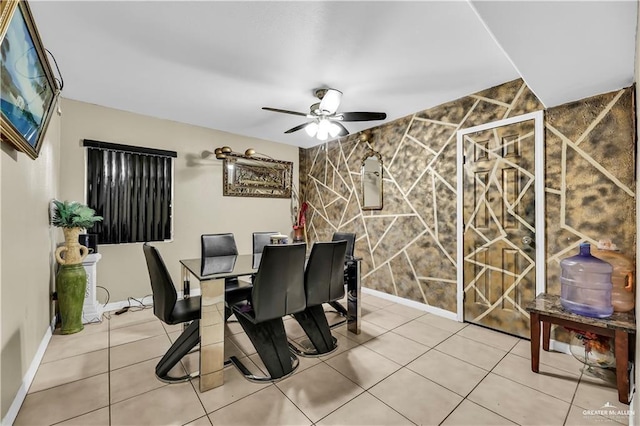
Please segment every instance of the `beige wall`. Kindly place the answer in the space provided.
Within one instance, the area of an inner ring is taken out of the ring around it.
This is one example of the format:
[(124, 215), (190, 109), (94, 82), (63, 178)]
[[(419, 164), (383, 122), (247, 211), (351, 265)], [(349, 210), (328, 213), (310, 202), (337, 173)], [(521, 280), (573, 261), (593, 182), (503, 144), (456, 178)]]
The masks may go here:
[(0, 189), (1, 199), (0, 226), (2, 233), (0, 248), (0, 281), (1, 285), (0, 296), (1, 309), (0, 313), (2, 346), (1, 359), (1, 414), (4, 418), (20, 387), (23, 379), (38, 349), (53, 315), (49, 296), (53, 285), (53, 266), (52, 249), (60, 233), (49, 226), (48, 207), (50, 200), (54, 198), (58, 190), (59, 153), (61, 125), (60, 116), (53, 114), (39, 157), (34, 161), (24, 154), (16, 151), (7, 143), (2, 142), (0, 154)]
[[(201, 152), (226, 145), (239, 152), (243, 152), (249, 147), (277, 159), (294, 162), (294, 183), (298, 176), (298, 148), (290, 146), (145, 116), (76, 101), (64, 99), (62, 103), (63, 117), (61, 156), (63, 163), (60, 179), (60, 199), (85, 201), (84, 185), (85, 149), (81, 147), (82, 139), (88, 139), (177, 151), (178, 157), (175, 161), (174, 210), (174, 238), (172, 242), (157, 244), (177, 286), (180, 278), (179, 258), (200, 257), (200, 235), (204, 233), (233, 232), (240, 253), (250, 253), (252, 248), (251, 232), (273, 230), (287, 233), (291, 232), (290, 199), (222, 197), (222, 161), (201, 158)], [(103, 256), (98, 266), (97, 283), (110, 291), (111, 302), (125, 300), (130, 296), (138, 298), (152, 293), (140, 242), (139, 244), (100, 245), (98, 249)], [(98, 289), (98, 297), (104, 303), (104, 292)]]

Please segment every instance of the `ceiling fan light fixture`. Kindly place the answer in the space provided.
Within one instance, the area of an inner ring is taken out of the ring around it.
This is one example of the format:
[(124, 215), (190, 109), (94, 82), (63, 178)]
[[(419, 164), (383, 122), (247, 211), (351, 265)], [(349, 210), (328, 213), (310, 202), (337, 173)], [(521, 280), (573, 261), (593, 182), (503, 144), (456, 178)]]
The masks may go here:
[(311, 122), (305, 126), (305, 130), (307, 134), (311, 137), (313, 137), (317, 134), (319, 125), (315, 122)]
[(318, 124), (317, 139), (318, 139), (323, 141), (328, 139), (329, 133), (331, 128), (331, 124), (328, 120), (324, 119), (321, 119)]
[(341, 130), (341, 128), (336, 124), (332, 122), (329, 122), (329, 133), (332, 138), (334, 138), (340, 134)]
[(319, 107), (322, 112), (330, 114), (334, 114), (337, 110), (341, 100), (342, 92), (334, 89), (327, 89), (325, 93), (322, 96), (321, 101)]

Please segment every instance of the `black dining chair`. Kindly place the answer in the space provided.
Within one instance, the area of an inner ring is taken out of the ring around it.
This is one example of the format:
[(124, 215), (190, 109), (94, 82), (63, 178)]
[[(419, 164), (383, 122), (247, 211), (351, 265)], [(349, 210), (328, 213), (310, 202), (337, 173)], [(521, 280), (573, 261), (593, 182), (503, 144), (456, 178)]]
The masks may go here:
[[(222, 233), (220, 234), (205, 234), (201, 235), (201, 258), (203, 263), (207, 257), (233, 256), (239, 255), (233, 233)], [(246, 299), (250, 293), (250, 286), (241, 286), (237, 277), (225, 278), (225, 301), (227, 305), (225, 309), (225, 321), (232, 315), (230, 307), (232, 305)]]
[(186, 381), (198, 376), (198, 372), (179, 377), (172, 377), (168, 374), (174, 366), (200, 342), (199, 327), (199, 321), (201, 314), (201, 300), (200, 296), (178, 299), (177, 292), (170, 275), (158, 249), (144, 242), (143, 249), (149, 274), (152, 291), (154, 315), (165, 323), (171, 325), (191, 322), (156, 365), (155, 372), (157, 378), (164, 382), (173, 383)]
[(306, 306), (304, 283), (304, 271), (306, 247), (304, 243), (287, 245), (266, 245), (263, 250), (261, 261), (253, 283), (251, 295), (251, 303), (241, 302), (232, 306), (233, 312), (252, 343), (270, 375), (263, 377), (255, 376), (234, 356), (229, 359), (247, 380), (255, 382), (275, 381), (280, 380), (292, 374), (298, 366), (298, 358), (289, 350), (283, 317), (304, 310)]
[(345, 254), (347, 250), (347, 241), (341, 240), (332, 242), (316, 242), (313, 246), (306, 266), (304, 280), (306, 303), (306, 309), (293, 315), (305, 332), (313, 348), (299, 349), (295, 344), (291, 344), (291, 348), (299, 355), (306, 356), (316, 356), (325, 355), (337, 349), (336, 339), (332, 335), (322, 304), (341, 299), (345, 295), (344, 272)]
[(278, 232), (270, 231), (263, 232), (253, 232), (252, 236), (253, 246), (253, 254), (261, 254), (265, 246), (271, 243), (271, 236), (280, 234)]
[[(356, 235), (355, 233), (347, 233), (335, 232), (332, 237), (332, 241), (340, 241), (342, 240), (347, 241), (347, 248), (345, 257), (344, 274), (344, 284), (348, 285), (350, 277), (354, 264), (353, 260)], [(348, 318), (348, 311), (338, 300), (329, 302), (329, 305), (334, 308), (336, 312), (344, 318)], [(339, 326), (345, 323), (346, 320), (333, 324), (333, 328)]]

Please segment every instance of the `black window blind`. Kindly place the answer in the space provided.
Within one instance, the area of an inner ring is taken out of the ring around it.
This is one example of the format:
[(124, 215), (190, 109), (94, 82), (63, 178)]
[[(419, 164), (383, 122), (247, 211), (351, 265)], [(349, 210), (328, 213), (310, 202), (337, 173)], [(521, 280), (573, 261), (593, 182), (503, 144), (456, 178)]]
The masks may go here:
[(94, 141), (84, 140), (84, 145), (87, 149), (87, 205), (95, 210), (97, 214), (104, 217), (103, 221), (97, 223), (88, 232), (97, 233), (99, 244), (111, 244), (169, 240), (171, 236), (172, 214), (172, 178), (173, 158), (177, 156), (175, 152)]

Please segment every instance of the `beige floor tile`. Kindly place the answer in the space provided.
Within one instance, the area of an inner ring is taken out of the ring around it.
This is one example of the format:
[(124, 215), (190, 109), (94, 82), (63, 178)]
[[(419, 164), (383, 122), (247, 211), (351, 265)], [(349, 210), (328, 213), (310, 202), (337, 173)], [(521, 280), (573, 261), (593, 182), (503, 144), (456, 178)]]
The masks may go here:
[[(110, 400), (112, 404), (116, 403), (167, 385), (166, 383), (160, 381), (155, 375), (155, 366), (161, 358), (159, 357), (136, 364), (125, 367), (111, 372), (110, 379)], [(181, 364), (177, 364), (168, 375), (178, 377), (185, 374)]]
[(289, 339), (297, 339), (306, 336), (305, 332), (298, 322), (298, 321), (290, 317), (284, 320), (285, 331)]
[(241, 333), (244, 331), (242, 327), (239, 322), (230, 320), (234, 317), (230, 317), (230, 318), (225, 324), (225, 335), (228, 336), (234, 334)]
[(84, 329), (80, 332), (83, 334), (89, 334), (99, 332), (104, 332), (109, 331), (110, 322), (106, 318), (102, 317), (102, 320), (98, 322), (99, 321), (84, 324)]
[(40, 365), (29, 390), (29, 393), (36, 392), (56, 386), (108, 372), (109, 371), (108, 358), (108, 350), (104, 349), (98, 351), (92, 352), (47, 363)]
[(464, 400), (449, 416), (442, 424), (442, 426), (468, 426), (472, 425), (477, 426), (489, 426), (516, 425), (513, 422), (468, 400)]
[(469, 324), (448, 319), (438, 315), (432, 314), (427, 314), (416, 319), (418, 321), (429, 325), (434, 327), (455, 333), (463, 329), (469, 325)]
[(473, 389), (489, 372), (463, 361), (445, 354), (436, 350), (431, 350), (406, 366), (407, 368), (431, 380), (460, 395), (465, 396), (469, 394)]
[(490, 370), (505, 356), (507, 352), (501, 350), (454, 334), (453, 336), (437, 346), (436, 349), (447, 354), (477, 366), (486, 370)]
[[(319, 357), (318, 359), (325, 361), (344, 352), (360, 345), (359, 343), (346, 337), (345, 335), (335, 332), (335, 330), (332, 330), (332, 334), (337, 340), (337, 349), (333, 352), (327, 355)], [(347, 333), (347, 331), (344, 332)]]
[(214, 425), (237, 426), (244, 425), (248, 426), (259, 425), (311, 425), (311, 421), (275, 386), (270, 386), (208, 415)]
[(167, 335), (160, 321), (148, 321), (146, 322), (110, 330), (110, 346), (113, 347), (161, 335)]
[(584, 409), (575, 405), (572, 405), (565, 423), (565, 426), (582, 426), (597, 425), (604, 426), (602, 425), (613, 426), (622, 424), (629, 425), (628, 418), (624, 423), (620, 423)]
[(462, 397), (407, 369), (403, 368), (369, 390), (371, 394), (416, 424), (427, 425), (436, 425), (443, 421), (456, 406), (462, 401)]
[(361, 296), (364, 303), (378, 307), (382, 308), (397, 304), (395, 302), (385, 299), (366, 293), (362, 292)]
[(361, 301), (361, 315), (363, 316), (369, 313), (374, 312), (378, 310), (383, 309), (383, 307), (378, 306), (366, 303), (367, 302)]
[(166, 334), (162, 334), (157, 336), (124, 344), (110, 348), (110, 367), (112, 371), (130, 365), (134, 364), (164, 355), (169, 348), (171, 343)]
[(206, 416), (204, 416), (193, 421), (183, 426), (212, 426), (212, 424), (208, 416), (204, 415)]
[(516, 423), (523, 425), (542, 425), (547, 426), (562, 425), (569, 410), (569, 404), (558, 399), (497, 375), (490, 373), (474, 390), (469, 396), (468, 399)]
[(239, 333), (226, 338), (231, 341), (245, 356), (248, 356), (256, 353), (256, 350), (248, 336), (244, 333)]
[(225, 360), (229, 359), (232, 355), (238, 358), (242, 358), (246, 356), (242, 350), (229, 338), (225, 338), (224, 343), (225, 341), (224, 352), (224, 358)]
[(327, 364), (357, 384), (364, 389), (367, 389), (374, 385), (398, 370), (401, 366), (362, 345), (358, 347), (345, 352), (326, 361)]
[[(541, 369), (544, 369), (544, 365), (548, 365), (575, 374), (580, 374), (582, 370), (583, 364), (570, 354), (568, 354), (552, 351), (548, 352), (541, 349), (540, 347), (540, 359)], [(525, 340), (520, 340), (510, 352), (519, 356), (526, 358), (530, 360), (531, 356), (530, 342)]]
[[(295, 370), (294, 375), (309, 368), (316, 365), (322, 361), (318, 358), (314, 357), (304, 357), (298, 356), (299, 364), (298, 368)], [(250, 356), (249, 359), (257, 366), (259, 370), (261, 375), (268, 375), (267, 370), (259, 355), (257, 353)]]
[(391, 312), (386, 309), (381, 309), (367, 314), (362, 316), (362, 319), (369, 322), (388, 330), (393, 329), (412, 320), (413, 319)]
[(497, 348), (508, 352), (519, 342), (524, 340), (519, 338), (496, 331), (470, 324), (470, 325), (459, 331), (457, 335), (471, 339)]
[(311, 421), (316, 422), (361, 393), (363, 389), (324, 363), (321, 363), (275, 384)]
[(109, 407), (105, 407), (91, 412), (71, 419), (60, 423), (57, 423), (56, 426), (109, 426)]
[(335, 411), (316, 424), (319, 426), (353, 426), (357, 425), (366, 426), (374, 426), (413, 425), (413, 423), (367, 392), (364, 392)]
[[(193, 380), (193, 385), (198, 391), (198, 395), (207, 413), (210, 413), (264, 388), (272, 385), (268, 384), (260, 384), (249, 382), (232, 366), (227, 366), (224, 370), (224, 385), (204, 392), (199, 392), (199, 379)], [(242, 361), (252, 373), (260, 370), (254, 365), (250, 359), (246, 358), (242, 359)]]
[(65, 358), (100, 350), (105, 349), (109, 347), (109, 332), (98, 332), (86, 334), (81, 332), (71, 335), (66, 335), (54, 334), (50, 341), (43, 357), (42, 363), (51, 362)]
[(108, 406), (108, 373), (88, 378), (27, 395), (24, 401), (14, 424), (17, 426), (22, 425), (48, 425), (73, 418), (93, 411)]
[(587, 410), (603, 410), (608, 413), (602, 416), (624, 424), (628, 424), (628, 413), (619, 413), (620, 411), (624, 412), (629, 410), (629, 405), (619, 402), (617, 389), (615, 383), (604, 381), (589, 375), (586, 371), (581, 378), (572, 404)]
[(339, 333), (345, 336), (349, 339), (361, 344), (372, 339), (373, 338), (387, 332), (387, 330), (374, 324), (368, 322), (363, 320), (361, 323), (361, 327), (360, 334), (355, 334), (347, 330), (346, 326), (339, 327), (331, 331), (334, 332)]
[(532, 372), (530, 360), (518, 356), (513, 354), (507, 354), (492, 371), (496, 374), (555, 397), (567, 402), (571, 403), (579, 381), (580, 375), (571, 373), (548, 366), (543, 367), (539, 373)]
[(381, 335), (362, 344), (368, 348), (401, 365), (405, 365), (423, 354), (431, 348), (397, 334), (392, 331)]
[(168, 385), (111, 405), (111, 425), (181, 425), (202, 417), (205, 413), (194, 389), (190, 382)]
[(395, 304), (390, 306), (383, 308), (385, 310), (392, 313), (406, 317), (410, 319), (415, 319), (422, 316), (427, 314), (427, 312), (423, 310), (413, 308), (400, 304)]
[(452, 332), (433, 327), (418, 321), (414, 320), (393, 330), (395, 333), (410, 339), (427, 346), (433, 347), (451, 336)]
[(182, 332), (184, 329), (184, 324), (182, 323), (176, 324), (170, 325), (172, 324), (167, 324), (163, 322), (161, 322), (162, 325), (165, 330), (167, 334), (178, 332)]
[(153, 308), (147, 308), (149, 309), (138, 310), (132, 309), (120, 315), (115, 315), (115, 311), (109, 312), (110, 320), (109, 318), (110, 328), (112, 331), (118, 328), (127, 327), (133, 325), (151, 321), (156, 321), (160, 323), (160, 320), (153, 314)]

